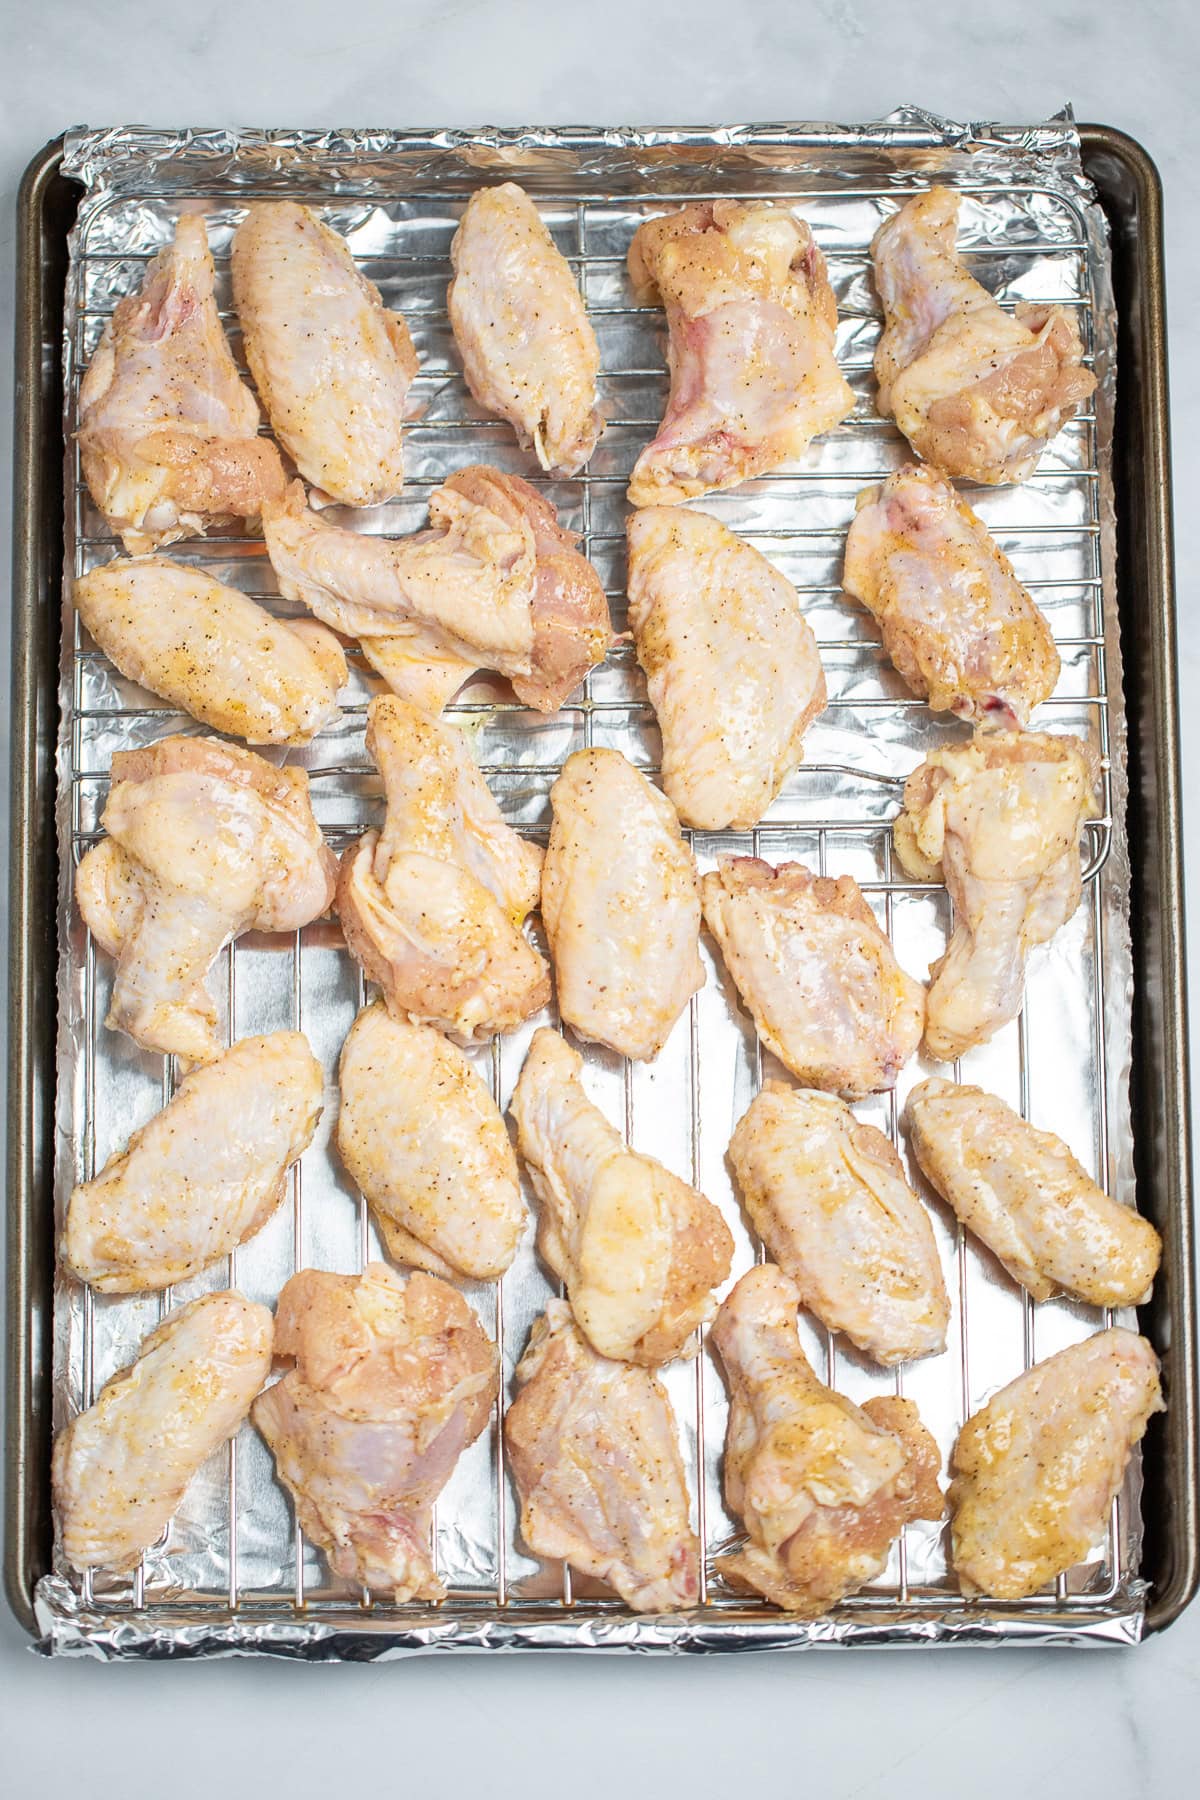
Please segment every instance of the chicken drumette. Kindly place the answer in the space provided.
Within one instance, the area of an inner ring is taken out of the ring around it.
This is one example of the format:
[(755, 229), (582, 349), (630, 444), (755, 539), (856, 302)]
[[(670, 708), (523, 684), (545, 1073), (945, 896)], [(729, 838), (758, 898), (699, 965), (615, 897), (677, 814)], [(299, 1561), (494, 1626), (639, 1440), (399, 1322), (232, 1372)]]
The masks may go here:
[(894, 832), (895, 850), (905, 871), (916, 880), (944, 880), (955, 909), (955, 928), (945, 954), (930, 970), (924, 1047), (933, 1058), (948, 1062), (989, 1037), (1018, 1014), (1022, 1001), (1028, 949), (1047, 941), (1075, 913), (1081, 894), (1080, 841), (1085, 821), (1094, 810), (1095, 758), (1078, 737), (998, 731), (931, 753), (909, 778)]

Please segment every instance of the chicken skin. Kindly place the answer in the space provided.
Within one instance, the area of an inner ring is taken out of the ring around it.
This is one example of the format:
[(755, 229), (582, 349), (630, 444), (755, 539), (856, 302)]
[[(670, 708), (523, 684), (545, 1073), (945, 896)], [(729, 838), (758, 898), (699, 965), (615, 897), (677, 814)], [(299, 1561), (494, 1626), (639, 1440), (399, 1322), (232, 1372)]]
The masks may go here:
[(283, 595), (300, 601), (332, 628), (360, 639), (364, 653), (393, 691), (425, 712), (436, 714), (477, 668), (493, 669), (511, 680), (518, 698), (541, 711), (555, 711), (607, 652), (613, 636), (603, 587), (590, 563), (574, 547), (573, 535), (559, 527), (553, 506), (518, 477), (479, 464), (455, 473), (430, 496), (430, 529), (396, 541), (334, 527), (306, 508), (302, 488), (294, 483), (285, 503), (263, 516), (267, 548)]
[(433, 1025), (465, 1044), (513, 1028), (550, 1001), (550, 970), (519, 928), (538, 898), (542, 852), (507, 826), (459, 730), (428, 718), (394, 696), (377, 696), (368, 707), (366, 747), (383, 776), (388, 811), (383, 831), (368, 830), (343, 853), (337, 885), (337, 907), (349, 949), (370, 979), (378, 983), (390, 1013), (404, 1022)]
[(1087, 1175), (1065, 1143), (1053, 1133), (1034, 1128), (997, 1097), (980, 1089), (933, 1078), (917, 1086), (908, 1097), (906, 1121), (913, 1150), (925, 1175), (965, 1227), (990, 1248), (1010, 1274), (1040, 1303), (1060, 1292), (1102, 1308), (1146, 1303), (1161, 1256), (1161, 1238), (1150, 1222), (1108, 1196)]
[(688, 204), (674, 213), (644, 221), (635, 234), (628, 255), (629, 274), (639, 301), (660, 301), (667, 311), (670, 391), (666, 412), (654, 441), (639, 456), (627, 493), (633, 506), (672, 505), (715, 489), (731, 487), (800, 457), (814, 437), (841, 422), (853, 408), (853, 395), (834, 358), (836, 304), (821, 254), (806, 223), (784, 206), (722, 199)]
[(615, 749), (586, 749), (569, 756), (552, 789), (553, 822), (542, 876), (541, 907), (554, 963), (560, 1016), (579, 1035), (639, 1061), (655, 1058), (705, 974), (699, 957), (700, 899), (694, 856), (683, 840), (673, 806)]
[(818, 878), (798, 862), (774, 867), (756, 858), (721, 858), (718, 871), (705, 875), (700, 884), (704, 919), (720, 948), (728, 972), (764, 1043), (805, 1087), (821, 1089), (851, 1100), (891, 1087), (920, 1042), (924, 1018), (924, 989), (899, 967), (890, 944), (853, 877)]
[(749, 1270), (722, 1304), (710, 1336), (725, 1368), (731, 1394), (725, 1450), (725, 1494), (729, 1508), (744, 1519), (749, 1541), (744, 1549), (717, 1558), (716, 1569), (736, 1586), (757, 1591), (778, 1606), (804, 1617), (820, 1617), (883, 1570), (892, 1544), (910, 1519), (940, 1520), (945, 1509), (938, 1484), (939, 1452), (912, 1403), (895, 1397), (874, 1397), (861, 1408), (818, 1380), (802, 1352), (795, 1327), (800, 1293), (785, 1273), (768, 1263)]
[(359, 1277), (306, 1269), (289, 1279), (280, 1295), (275, 1322), (275, 1354), (294, 1365), (255, 1402), (252, 1417), (275, 1457), (277, 1474), (294, 1499), (299, 1525), (310, 1540), (324, 1550), (334, 1573), (403, 1602), (413, 1599), (440, 1600), (444, 1592), (430, 1552), (431, 1510), (462, 1453), (483, 1432), (499, 1391), (498, 1353), (465, 1299), (446, 1283), (421, 1271), (404, 1280), (382, 1264), (370, 1264)]
[(523, 447), (532, 445), (543, 470), (574, 476), (591, 455), (604, 423), (597, 404), (599, 351), (576, 280), (528, 195), (512, 182), (474, 192), (465, 209), (449, 251), (454, 272), (447, 296), (451, 325), (463, 362), (467, 384), (477, 403), (511, 422)]
[(844, 591), (864, 604), (880, 623), (884, 647), (908, 687), (937, 711), (949, 711), (981, 725), (1020, 729), (1034, 709), (1054, 691), (1061, 664), (1048, 623), (983, 525), (938, 470), (909, 466), (890, 476), (882, 487), (863, 490), (847, 539), (843, 583)]
[(848, 1107), (833, 1095), (796, 1090), (769, 1080), (739, 1123), (729, 1146), (729, 1158), (752, 1224), (773, 1259), (795, 1283), (803, 1304), (829, 1329), (845, 1333), (856, 1346), (885, 1366), (945, 1349), (949, 1303), (929, 1216), (910, 1188), (894, 1146), (879, 1130), (857, 1120)]
[(208, 577), (201, 571), (158, 557), (128, 561), (120, 558), (83, 576), (73, 584), (73, 602), (85, 626), (119, 672), (212, 728), (255, 744), (303, 745), (340, 717), (335, 697), (348, 680), (346, 659), (335, 636), (316, 622), (279, 620), (243, 594)]
[(917, 453), (950, 476), (990, 484), (1024, 481), (1034, 472), (1043, 449), (1095, 388), (1095, 377), (1082, 364), (1083, 348), (1075, 321), (1064, 307), (1022, 304), (1008, 314), (965, 269), (955, 247), (960, 196), (947, 186), (936, 186), (911, 200), (879, 229), (872, 245), (876, 282), (884, 308), (885, 326), (875, 355), (879, 413), (892, 416)]
[(544, 1027), (535, 1034), (511, 1103), (520, 1149), (541, 1207), (537, 1246), (547, 1264), (566, 1286), (574, 1316), (593, 1348), (602, 1356), (649, 1365), (681, 1355), (689, 1335), (715, 1311), (713, 1291), (728, 1275), (733, 1253), (733, 1239), (713, 1204), (654, 1159), (631, 1150), (587, 1096), (581, 1083), (582, 1057), (554, 1032)]
[(564, 1301), (550, 1301), (516, 1370), (517, 1395), (507, 1412), (504, 1429), (509, 1464), (521, 1502), (521, 1537), (536, 1555), (568, 1562), (574, 1569), (610, 1584), (633, 1611), (645, 1613), (682, 1610), (699, 1603), (700, 1545), (690, 1523), (689, 1500), (674, 1416), (665, 1388), (651, 1370), (600, 1357), (585, 1340)]
[(53, 1497), (65, 1560), (77, 1570), (105, 1567), (118, 1573), (135, 1567), (144, 1551), (155, 1543), (180, 1505), (190, 1481), (213, 1452), (235, 1435), (271, 1368), (273, 1320), (270, 1311), (230, 1290), (204, 1296), (171, 1313), (143, 1342), (135, 1360), (112, 1377), (89, 1409), (72, 1419), (56, 1439), (52, 1464)]
[(526, 1223), (515, 1156), (501, 1115), (488, 1090), (461, 1051), (433, 1028), (395, 1020), (378, 1001), (360, 1012), (343, 1046), (339, 1077), (341, 1104), (337, 1127), (337, 1147), (352, 1178), (369, 1202), (391, 1258), (448, 1278), (460, 1275), (479, 1280), (498, 1278), (511, 1263)]
[(101, 1293), (129, 1293), (156, 1290), (190, 1278), (260, 1231), (284, 1197), (288, 1170), (310, 1143), (322, 1111), (323, 1073), (302, 1033), (287, 1031), (240, 1040), (219, 1058), (188, 1073), (170, 1103), (137, 1132), (97, 1176), (72, 1190), (60, 1250), (62, 1266)]
[(797, 592), (766, 558), (707, 513), (652, 506), (629, 519), (629, 620), (663, 738), (662, 781), (684, 824), (707, 830), (744, 829), (758, 823), (803, 755), (803, 733), (826, 705), (825, 679), (814, 635), (802, 613)]
[(76, 870), (75, 893), (82, 917), (101, 948), (118, 961), (107, 1022), (145, 1048), (203, 1063), (220, 1056), (215, 1006), (202, 984), (220, 949), (246, 931), (295, 932), (325, 912), (333, 900), (337, 865), (312, 814), (306, 773), (299, 768), (273, 766), (250, 751), (211, 739), (171, 736), (145, 749), (117, 752), (112, 759), (110, 797), (100, 820), (108, 836), (88, 851)]
[(1027, 951), (1051, 938), (1074, 914), (1081, 896), (1080, 844), (1084, 823), (1095, 810), (1092, 792), (1096, 777), (1094, 754), (1079, 738), (1032, 733), (996, 732), (931, 753), (906, 781), (903, 810), (894, 825), (894, 846), (904, 870), (914, 880), (944, 880), (955, 910), (955, 927), (947, 950), (930, 972), (924, 1049), (937, 1060), (950, 1061), (989, 1038), (1021, 1010)]
[(378, 289), (359, 272), (344, 240), (304, 205), (281, 201), (251, 205), (232, 242), (233, 294), (242, 328), (247, 361), (275, 433), (305, 479), (327, 498), (353, 506), (374, 506), (399, 492), (403, 483), (402, 428), (406, 397), (419, 365), (408, 328), (401, 316), (385, 310)]
[(185, 213), (177, 223), (174, 242), (150, 262), (141, 290), (119, 301), (80, 385), (78, 439), (84, 476), (94, 503), (132, 556), (240, 519), (256, 519), (264, 502), (281, 496), (286, 482), (277, 448), (258, 434), (261, 413), (252, 393), (240, 377), (224, 335), (214, 296), (214, 269), (203, 216)]
[(964, 1593), (1012, 1600), (1027, 1597), (1085, 1558), (1102, 1537), (1129, 1459), (1151, 1416), (1163, 1408), (1157, 1359), (1147, 1340), (1127, 1330), (1113, 1327), (1057, 1353), (1014, 1380), (965, 1422), (951, 1457), (952, 1559)]

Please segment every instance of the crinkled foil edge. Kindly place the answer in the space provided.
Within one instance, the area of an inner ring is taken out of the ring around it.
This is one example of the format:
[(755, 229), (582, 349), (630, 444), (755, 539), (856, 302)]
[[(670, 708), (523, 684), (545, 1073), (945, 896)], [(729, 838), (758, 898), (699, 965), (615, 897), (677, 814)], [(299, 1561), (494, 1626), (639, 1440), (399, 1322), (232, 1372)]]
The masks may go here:
[[(75, 249), (91, 219), (114, 200), (176, 184), (236, 196), (240, 190), (328, 196), (394, 191), (398, 181), (445, 192), (470, 191), (483, 172), (567, 180), (577, 189), (590, 183), (606, 193), (634, 192), (669, 166), (678, 191), (707, 188), (716, 174), (779, 175), (836, 191), (870, 175), (904, 185), (916, 171), (963, 176), (998, 187), (1032, 179), (1068, 200), (1081, 219), (1094, 287), (1102, 555), (1114, 825), (1101, 887), (1107, 973), (1104, 1022), (1110, 1119), (1110, 1176), (1114, 1194), (1132, 1197), (1133, 1172), (1129, 1106), (1132, 975), (1128, 908), (1129, 862), (1124, 832), (1126, 727), (1116, 609), (1116, 532), (1110, 468), (1116, 374), (1116, 318), (1109, 279), (1106, 220), (1082, 168), (1071, 111), (1029, 128), (949, 121), (910, 105), (867, 126), (773, 124), (649, 129), (309, 130), (166, 130), (144, 127), (79, 128), (66, 135), (63, 172), (86, 187), (72, 239), (65, 339), (68, 410), (79, 282)], [(35, 1602), (41, 1653), (111, 1659), (266, 1654), (300, 1660), (372, 1661), (446, 1650), (575, 1650), (683, 1654), (869, 1646), (1103, 1646), (1136, 1643), (1144, 1630), (1145, 1584), (1130, 1576), (1111, 1600), (1064, 1610), (978, 1606), (941, 1616), (930, 1608), (860, 1607), (813, 1622), (756, 1610), (644, 1617), (590, 1607), (500, 1609), (451, 1603), (437, 1611), (223, 1617), (208, 1606), (155, 1606), (152, 1611), (115, 1613), (90, 1605), (57, 1573), (40, 1581)], [(79, 1066), (83, 996), (64, 976), (60, 989), (57, 1132), (69, 1137)], [(1125, 1568), (1137, 1567), (1141, 1527), (1133, 1504), (1123, 1554)], [(60, 781), (59, 840), (70, 850), (69, 796)], [(68, 855), (60, 911), (60, 947), (65, 952), (70, 902)], [(62, 720), (70, 728), (70, 688), (64, 685)], [(59, 775), (69, 761), (60, 729)], [(65, 1396), (55, 1393), (59, 1423)]]

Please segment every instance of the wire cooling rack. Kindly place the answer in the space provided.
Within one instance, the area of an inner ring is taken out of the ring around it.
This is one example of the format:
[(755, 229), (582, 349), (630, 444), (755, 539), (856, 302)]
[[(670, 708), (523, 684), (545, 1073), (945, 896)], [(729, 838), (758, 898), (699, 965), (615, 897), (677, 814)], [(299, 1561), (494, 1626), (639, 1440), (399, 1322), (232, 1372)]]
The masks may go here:
[[(929, 749), (965, 733), (907, 693), (881, 652), (873, 620), (839, 591), (842, 542), (859, 491), (905, 461), (908, 447), (873, 408), (872, 352), (879, 328), (867, 247), (880, 219), (920, 187), (888, 181), (770, 190), (810, 219), (839, 301), (838, 357), (857, 397), (852, 419), (813, 446), (802, 465), (701, 503), (766, 553), (796, 586), (821, 648), (830, 705), (807, 734), (805, 762), (752, 833), (689, 833), (702, 870), (721, 854), (748, 853), (857, 877), (908, 970), (923, 976), (952, 924), (945, 892), (893, 869), (890, 829), (906, 775)], [(641, 217), (704, 194), (691, 187), (620, 197), (545, 186), (534, 197), (579, 279), (600, 341), (607, 430), (586, 473), (551, 482), (465, 391), (444, 307), (449, 245), (470, 181), (455, 193), (294, 190), (346, 236), (360, 266), (411, 325), (422, 369), (411, 391), (405, 494), (371, 513), (330, 515), (365, 531), (399, 534), (422, 526), (428, 493), (455, 468), (483, 460), (522, 473), (548, 494), (602, 576), (618, 632), (625, 630), (623, 487), (666, 399), (663, 314), (634, 304), (624, 254)], [(1106, 616), (1100, 431), (1093, 410), (1075, 416), (1021, 488), (966, 491), (1050, 619), (1064, 665), (1058, 690), (1033, 723), (1084, 736), (1103, 758), (1101, 812), (1086, 828), (1084, 902), (1050, 950), (1036, 954), (1021, 1017), (952, 1072), (1000, 1093), (1028, 1117), (1061, 1133), (1102, 1185), (1128, 1198), (1106, 1023), (1106, 883), (1114, 879), (1108, 671), (1116, 624)], [(382, 1253), (368, 1212), (332, 1151), (337, 1053), (366, 994), (335, 922), (324, 920), (287, 939), (247, 935), (223, 955), (211, 981), (229, 1038), (292, 1025), (306, 1031), (327, 1072), (326, 1112), (316, 1140), (292, 1173), (290, 1200), (260, 1234), (203, 1277), (157, 1296), (113, 1299), (59, 1281), (56, 1320), (57, 1422), (86, 1404), (164, 1313), (198, 1293), (231, 1284), (270, 1304), (295, 1268), (357, 1269)], [(114, 1614), (190, 1612), (229, 1625), (281, 1617), (403, 1620), (408, 1610), (341, 1584), (298, 1530), (264, 1445), (250, 1427), (198, 1477), (170, 1528), (131, 1576), (65, 1574), (86, 1603)], [(736, 1240), (735, 1276), (762, 1253), (738, 1207), (723, 1156), (734, 1125), (773, 1066), (706, 943), (707, 980), (655, 1064), (643, 1067), (586, 1046), (587, 1088), (632, 1144), (657, 1156), (720, 1204)], [(493, 1427), (464, 1456), (435, 1513), (435, 1556), (449, 1593), (441, 1617), (601, 1619), (625, 1610), (599, 1587), (532, 1559), (520, 1541), (499, 1426), (515, 1363), (552, 1288), (527, 1239), (512, 1270), (495, 1285), (463, 1284), (501, 1348), (504, 1384)], [(818, 1371), (857, 1400), (895, 1391), (915, 1400), (946, 1457), (963, 1417), (1026, 1366), (1112, 1320), (1068, 1301), (1035, 1306), (934, 1202), (933, 1220), (953, 1305), (947, 1354), (886, 1373), (805, 1319), (801, 1335)], [(445, 714), (466, 730), (510, 823), (544, 842), (549, 788), (565, 757), (580, 746), (614, 745), (657, 781), (660, 741), (630, 643), (622, 640), (562, 712), (545, 719), (515, 703), (504, 683), (477, 677)], [(111, 974), (71, 905), (65, 927), (63, 1082), (69, 1130), (59, 1139), (58, 1204), (173, 1093), (179, 1070), (104, 1028)], [(1094, 271), (1081, 210), (1056, 188), (961, 179), (961, 237), (973, 270), (1007, 308), (1023, 301), (1060, 303), (1074, 311), (1093, 359)], [(117, 299), (137, 286), (182, 207), (205, 209), (226, 330), (242, 358), (229, 284), (228, 243), (251, 191), (180, 194), (170, 183), (93, 213), (75, 244), (74, 307), (67, 346), (69, 431), (79, 378)], [(60, 818), (69, 867), (98, 838), (112, 752), (196, 726), (117, 675), (67, 607), (65, 616)], [(706, 1352), (666, 1369), (704, 1554), (700, 1607), (705, 1620), (751, 1619), (765, 1609), (724, 1589), (711, 1557), (740, 1527), (724, 1510), (719, 1473), (726, 1403), (721, 1378)], [(335, 850), (381, 818), (381, 787), (362, 746), (365, 705), (378, 684), (356, 650), (343, 722), (289, 758), (309, 769), (314, 810)], [(881, 1577), (837, 1613), (920, 1634), (927, 1619), (970, 1617), (947, 1566), (942, 1528), (920, 1521), (905, 1528)], [(1063, 1619), (1117, 1599), (1129, 1583), (1132, 1522), (1128, 1489), (1095, 1556), (1033, 1601), (987, 1611)], [(169, 551), (289, 616), (300, 609), (279, 599), (260, 538), (223, 534)], [(73, 448), (67, 469), (67, 568), (78, 575), (121, 551), (90, 504)], [(505, 1107), (530, 1035), (544, 1017), (472, 1054)], [(856, 1108), (906, 1152), (898, 1122), (907, 1090), (935, 1068), (914, 1060), (895, 1091)]]

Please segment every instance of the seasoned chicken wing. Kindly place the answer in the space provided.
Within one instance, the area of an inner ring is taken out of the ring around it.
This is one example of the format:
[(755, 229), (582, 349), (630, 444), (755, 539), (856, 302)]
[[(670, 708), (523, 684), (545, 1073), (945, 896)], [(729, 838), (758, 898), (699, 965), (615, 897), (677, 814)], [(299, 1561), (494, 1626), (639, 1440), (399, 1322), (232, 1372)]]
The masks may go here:
[(88, 851), (76, 870), (75, 893), (83, 919), (104, 951), (118, 960), (107, 1022), (145, 1048), (206, 1063), (220, 1054), (215, 1008), (202, 983), (220, 949), (245, 931), (294, 932), (321, 915), (332, 903), (337, 865), (312, 814), (306, 773), (297, 767), (274, 767), (253, 752), (211, 739), (171, 736), (145, 749), (118, 752), (112, 759), (109, 799), (100, 820), (108, 836)]
[(118, 559), (88, 573), (73, 584), (73, 602), (88, 631), (121, 673), (216, 730), (240, 737), (252, 744), (303, 744), (341, 717), (334, 697), (348, 680), (345, 656), (335, 636), (316, 622), (278, 620), (247, 596), (208, 577), (200, 570), (155, 557), (132, 561)]
[(618, 750), (588, 748), (569, 757), (551, 791), (553, 822), (542, 876), (541, 910), (551, 946), (561, 1018), (581, 1037), (604, 1044), (629, 1058), (649, 1060), (658, 1054), (689, 999), (705, 982), (698, 948), (701, 916), (698, 879), (693, 854), (682, 838), (674, 808)]
[(717, 1558), (716, 1569), (737, 1586), (753, 1589), (788, 1611), (817, 1618), (883, 1570), (892, 1543), (910, 1519), (940, 1519), (945, 1509), (938, 1484), (939, 1452), (912, 1403), (895, 1397), (874, 1397), (861, 1408), (817, 1379), (802, 1351), (796, 1332), (797, 1288), (781, 1270), (767, 1263), (747, 1272), (722, 1304), (710, 1335), (728, 1376), (731, 1402), (725, 1449), (725, 1494), (729, 1508), (744, 1519), (749, 1541), (744, 1549)]
[(475, 191), (467, 205), (449, 251), (454, 272), (447, 298), (451, 325), (463, 360), (467, 384), (477, 403), (511, 422), (523, 447), (533, 446), (542, 469), (573, 475), (588, 461), (604, 423), (597, 404), (599, 351), (576, 280), (529, 196), (516, 184), (509, 182)]
[(70, 1421), (55, 1441), (52, 1466), (53, 1497), (65, 1559), (75, 1569), (129, 1570), (160, 1536), (182, 1500), (189, 1483), (210, 1454), (235, 1435), (271, 1367), (273, 1319), (268, 1309), (228, 1290), (204, 1296), (173, 1312), (143, 1342), (135, 1360), (112, 1377), (91, 1407)]
[(1081, 894), (1080, 843), (1085, 820), (1096, 810), (1092, 792), (1096, 776), (1094, 754), (1078, 737), (998, 732), (932, 752), (906, 781), (903, 810), (894, 826), (894, 846), (904, 870), (915, 880), (944, 880), (955, 910), (955, 927), (947, 950), (931, 970), (924, 1046), (931, 1057), (947, 1062), (987, 1039), (1019, 1013), (1028, 949), (1047, 941), (1075, 913)]
[(551, 504), (518, 477), (478, 465), (454, 473), (429, 499), (430, 529), (396, 541), (332, 526), (306, 507), (299, 483), (293, 485), (284, 504), (268, 509), (263, 519), (267, 548), (283, 595), (302, 602), (328, 625), (359, 640), (368, 659), (398, 696), (435, 714), (478, 667), (492, 669), (510, 678), (519, 698), (542, 711), (555, 711), (606, 652), (613, 636), (603, 587), (590, 563), (574, 547), (573, 535), (560, 528)]
[(912, 199), (880, 228), (871, 247), (886, 323), (875, 355), (879, 412), (892, 417), (919, 455), (953, 476), (991, 484), (1026, 480), (1033, 472), (1044, 447), (1095, 388), (1095, 377), (1082, 364), (1083, 348), (1074, 318), (1064, 307), (1022, 304), (1007, 313), (965, 269), (955, 247), (960, 195), (941, 184)]
[(1134, 1446), (1140, 1441), (1150, 1416), (1163, 1409), (1157, 1359), (1148, 1341), (1127, 1330), (1113, 1327), (1055, 1354), (1016, 1379), (965, 1422), (951, 1457), (952, 1559), (964, 1592), (1008, 1599), (1025, 1598), (1085, 1558), (1102, 1536)]
[(275, 1322), (275, 1353), (294, 1364), (255, 1404), (252, 1417), (274, 1455), (278, 1475), (293, 1497), (301, 1530), (325, 1551), (333, 1572), (402, 1601), (443, 1597), (430, 1546), (431, 1510), (462, 1453), (484, 1430), (499, 1390), (498, 1353), (465, 1299), (450, 1285), (421, 1271), (404, 1280), (382, 1264), (369, 1264), (360, 1277), (306, 1269), (289, 1279), (280, 1295)]
[(784, 206), (722, 199), (686, 205), (674, 213), (644, 221), (633, 237), (628, 256), (629, 274), (639, 300), (660, 300), (667, 312), (671, 385), (667, 408), (655, 439), (639, 456), (628, 491), (634, 506), (676, 503), (712, 490), (732, 486), (800, 457), (812, 439), (842, 421), (853, 408), (853, 395), (834, 358), (836, 305), (822, 256), (807, 224)]
[(84, 476), (96, 507), (134, 556), (236, 519), (256, 519), (265, 501), (281, 497), (286, 482), (277, 448), (258, 433), (260, 414), (254, 396), (240, 377), (226, 341), (213, 294), (214, 272), (203, 216), (185, 213), (177, 223), (174, 241), (150, 262), (141, 290), (118, 302), (80, 386), (78, 439)]
[(991, 1249), (1011, 1275), (1040, 1303), (1062, 1292), (1093, 1305), (1109, 1307), (1143, 1304), (1149, 1296), (1161, 1253), (1161, 1239), (1151, 1223), (1104, 1193), (1089, 1177), (1063, 1141), (1051, 1132), (1035, 1129), (997, 1097), (977, 1088), (932, 1078), (917, 1086), (908, 1097), (906, 1121), (913, 1149), (922, 1170), (965, 1227)]
[(497, 1278), (511, 1264), (526, 1221), (515, 1156), (501, 1115), (488, 1090), (461, 1051), (433, 1028), (395, 1020), (378, 1001), (360, 1012), (343, 1046), (339, 1077), (341, 1104), (337, 1127), (337, 1146), (351, 1177), (369, 1201), (390, 1255), (397, 1261), (452, 1278), (456, 1273), (478, 1280)]
[(704, 917), (719, 946), (730, 975), (764, 1042), (802, 1084), (854, 1099), (890, 1086), (919, 1045), (924, 1017), (924, 989), (899, 967), (888, 939), (852, 877), (818, 878), (798, 862), (774, 868), (760, 859), (722, 858), (718, 871), (705, 875), (700, 886)]
[(693, 1330), (711, 1316), (716, 1306), (712, 1290), (728, 1276), (734, 1244), (718, 1210), (705, 1197), (652, 1158), (631, 1150), (587, 1096), (581, 1082), (582, 1057), (553, 1031), (543, 1028), (535, 1034), (511, 1103), (520, 1149), (540, 1204), (538, 1247), (547, 1264), (567, 1287), (574, 1316), (594, 1349), (601, 1355), (647, 1365), (679, 1356)]
[(729, 1157), (753, 1227), (773, 1258), (795, 1282), (803, 1304), (829, 1329), (842, 1332), (877, 1361), (889, 1365), (945, 1349), (949, 1302), (929, 1216), (909, 1186), (894, 1146), (879, 1130), (858, 1120), (841, 1100), (824, 1093), (797, 1090), (768, 1080), (737, 1126), (729, 1146)]
[(343, 853), (337, 887), (337, 908), (349, 948), (370, 979), (378, 982), (392, 1016), (417, 1024), (432, 1024), (463, 1042), (475, 1042), (517, 1025), (550, 1000), (550, 979), (546, 963), (521, 932), (521, 923), (538, 901), (541, 851), (507, 826), (461, 734), (390, 695), (375, 697), (368, 709), (366, 747), (383, 776), (387, 806), (384, 831), (368, 830)]
[(803, 755), (803, 734), (826, 703), (825, 679), (814, 635), (803, 615), (796, 590), (762, 555), (706, 513), (655, 507), (635, 514), (628, 520), (630, 625), (663, 738), (662, 783), (685, 824), (708, 830), (741, 829), (757, 824)]
[(247, 361), (274, 431), (305, 479), (333, 500), (356, 506), (372, 506), (399, 492), (403, 484), (402, 429), (406, 397), (419, 365), (404, 318), (384, 308), (378, 289), (360, 273), (344, 240), (305, 206), (287, 200), (252, 204), (234, 235), (232, 250), (233, 293), (242, 328)]
[(186, 1075), (173, 1099), (129, 1140), (97, 1176), (72, 1190), (59, 1252), (65, 1269), (100, 1292), (127, 1293), (154, 1290), (188, 1279), (258, 1232), (283, 1200), (288, 1170), (309, 1144), (322, 1111), (323, 1073), (303, 1034), (283, 1031), (240, 1040), (220, 1057)]
[(607, 1582), (635, 1612), (683, 1610), (699, 1602), (700, 1545), (690, 1523), (689, 1499), (673, 1413), (666, 1391), (652, 1371), (602, 1357), (588, 1345), (563, 1301), (550, 1301), (516, 1370), (517, 1394), (506, 1415), (504, 1430), (509, 1463), (521, 1502), (521, 1537), (536, 1555), (567, 1561), (574, 1569)]
[(910, 465), (891, 475), (882, 487), (863, 490), (847, 539), (843, 583), (845, 591), (863, 603), (880, 622), (885, 649), (909, 688), (939, 711), (949, 710), (978, 724), (1021, 728), (1033, 710), (1054, 691), (1061, 665), (1048, 623), (983, 525), (939, 471)]

